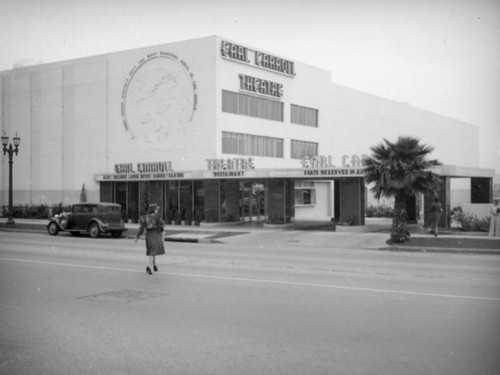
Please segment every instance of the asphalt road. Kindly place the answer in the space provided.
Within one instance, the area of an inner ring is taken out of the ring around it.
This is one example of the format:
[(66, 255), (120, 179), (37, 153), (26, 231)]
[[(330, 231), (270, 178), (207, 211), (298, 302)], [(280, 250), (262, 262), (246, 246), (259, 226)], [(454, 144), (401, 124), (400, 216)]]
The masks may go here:
[(29, 233), (0, 232), (0, 374), (386, 374), (500, 374), (500, 257), (487, 255), (400, 253), (370, 250), (305, 248), (298, 246), (260, 246), (229, 244), (166, 243), (169, 252), (158, 260), (160, 271), (153, 276), (147, 276), (144, 240), (136, 244), (130, 239), (74, 237)]

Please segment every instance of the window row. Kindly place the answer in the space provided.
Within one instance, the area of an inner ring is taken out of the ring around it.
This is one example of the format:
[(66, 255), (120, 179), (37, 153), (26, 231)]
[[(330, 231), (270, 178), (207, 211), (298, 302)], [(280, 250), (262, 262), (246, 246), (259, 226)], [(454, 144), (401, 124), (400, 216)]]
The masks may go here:
[(283, 158), (283, 139), (245, 134), (228, 132), (222, 132), (222, 152), (230, 154), (259, 156), (270, 157)]
[[(277, 138), (238, 133), (228, 132), (222, 131), (222, 152), (228, 154), (256, 156), (284, 158), (284, 140), (281, 138)], [(318, 143), (294, 140), (291, 140), (291, 159), (301, 159), (304, 157), (313, 157), (318, 156)]]
[(314, 157), (319, 155), (318, 148), (318, 143), (314, 142), (301, 141), (291, 139), (291, 159), (301, 159), (305, 157)]
[[(284, 122), (284, 104), (278, 101), (224, 90), (222, 90), (222, 112), (278, 121)], [(291, 104), (291, 114), (290, 112), (291, 123), (314, 127), (318, 127), (318, 110), (316, 109)]]
[(273, 100), (227, 91), (223, 89), (222, 94), (222, 111), (225, 112), (270, 120), (283, 121), (283, 103)]
[(318, 109), (309, 108), (291, 104), (291, 123), (308, 126), (314, 127), (318, 127)]

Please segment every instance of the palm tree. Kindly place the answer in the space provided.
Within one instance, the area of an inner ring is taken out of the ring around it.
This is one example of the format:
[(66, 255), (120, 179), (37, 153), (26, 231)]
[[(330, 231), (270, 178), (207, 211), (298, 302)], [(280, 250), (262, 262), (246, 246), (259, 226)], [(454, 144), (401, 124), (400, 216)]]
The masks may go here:
[(391, 241), (396, 243), (405, 242), (409, 236), (407, 228), (406, 207), (407, 197), (414, 196), (419, 193), (436, 192), (440, 181), (437, 175), (430, 171), (430, 168), (441, 164), (438, 160), (427, 160), (427, 156), (433, 151), (433, 147), (421, 144), (419, 139), (411, 137), (399, 137), (397, 141), (393, 143), (385, 139), (381, 144), (371, 147), (372, 155), (363, 160), (366, 183), (375, 183), (371, 189), (375, 194), (375, 198), (386, 197), (393, 197), (395, 201), (391, 235)]

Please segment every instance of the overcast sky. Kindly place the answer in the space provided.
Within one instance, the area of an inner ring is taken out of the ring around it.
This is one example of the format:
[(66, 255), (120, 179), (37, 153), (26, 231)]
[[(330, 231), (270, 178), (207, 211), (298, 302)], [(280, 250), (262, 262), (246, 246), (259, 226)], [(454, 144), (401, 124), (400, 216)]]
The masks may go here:
[(45, 63), (213, 35), (219, 35), (238, 42), (331, 71), (333, 82), (477, 125), (480, 129), (481, 167), (494, 168), (500, 173), (500, 0), (4, 0), (0, 0), (0, 71), (11, 69), (15, 64), (27, 60), (40, 61)]

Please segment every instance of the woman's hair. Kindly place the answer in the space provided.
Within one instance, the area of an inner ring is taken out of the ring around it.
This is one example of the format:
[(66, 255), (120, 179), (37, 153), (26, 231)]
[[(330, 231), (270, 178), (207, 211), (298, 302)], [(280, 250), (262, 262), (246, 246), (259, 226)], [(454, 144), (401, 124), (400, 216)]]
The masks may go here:
[(160, 209), (160, 207), (155, 203), (153, 203), (149, 205), (148, 209), (148, 213), (154, 213), (156, 209)]

